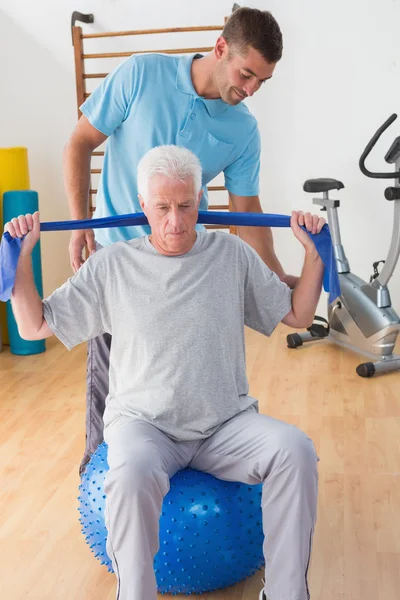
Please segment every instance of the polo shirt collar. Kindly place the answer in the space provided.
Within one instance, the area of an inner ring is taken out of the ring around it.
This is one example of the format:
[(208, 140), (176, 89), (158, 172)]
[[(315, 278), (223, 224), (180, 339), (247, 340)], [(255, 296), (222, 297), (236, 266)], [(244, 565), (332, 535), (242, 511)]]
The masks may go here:
[(205, 105), (208, 112), (211, 117), (217, 117), (228, 108), (228, 104), (221, 99), (206, 99), (198, 95), (193, 85), (191, 77), (191, 69), (192, 61), (197, 58), (200, 58), (204, 55), (196, 53), (198, 54), (184, 55), (179, 58), (176, 82), (176, 87), (179, 91), (199, 98)]

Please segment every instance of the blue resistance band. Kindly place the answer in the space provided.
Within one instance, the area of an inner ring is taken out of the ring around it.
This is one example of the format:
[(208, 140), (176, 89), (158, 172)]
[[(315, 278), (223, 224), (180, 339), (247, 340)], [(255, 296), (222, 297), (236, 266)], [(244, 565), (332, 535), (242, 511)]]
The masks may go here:
[[(199, 211), (198, 216), (198, 224), (205, 224), (241, 226), (276, 227), (290, 227), (290, 217), (283, 215), (258, 213)], [(44, 222), (40, 225), (41, 232), (115, 227), (126, 226), (148, 225), (148, 221), (144, 213), (136, 213), (102, 218), (72, 221)], [(7, 231), (3, 236), (0, 246), (0, 301), (6, 301), (10, 299), (15, 280), (15, 276), (20, 252), (21, 239), (12, 237)], [(328, 226), (324, 225), (320, 233), (315, 235), (309, 233), (324, 264), (324, 290), (329, 293), (329, 303), (333, 302), (341, 294), (339, 280), (330, 233)]]

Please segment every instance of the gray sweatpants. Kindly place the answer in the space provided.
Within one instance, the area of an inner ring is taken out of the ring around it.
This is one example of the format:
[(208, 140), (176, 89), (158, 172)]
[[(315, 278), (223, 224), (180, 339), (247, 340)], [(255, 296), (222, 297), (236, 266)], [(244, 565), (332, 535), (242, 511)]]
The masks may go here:
[(106, 425), (104, 435), (108, 448), (109, 469), (105, 482), (106, 504), (106, 523), (108, 531), (108, 552), (118, 579), (117, 600), (156, 600), (157, 595), (153, 561), (159, 547), (159, 522), (163, 499), (169, 490), (169, 479), (179, 470), (189, 466), (224, 480), (255, 484), (263, 483), (262, 504), (264, 540), (263, 550), (266, 563), (265, 576), (265, 592), (269, 600), (305, 600), (309, 598), (307, 576), (317, 504), (317, 458), (312, 441), (296, 427), (257, 413), (251, 408), (228, 421), (215, 433), (205, 440), (176, 443), (152, 424), (115, 415), (109, 419), (107, 407), (105, 418)]

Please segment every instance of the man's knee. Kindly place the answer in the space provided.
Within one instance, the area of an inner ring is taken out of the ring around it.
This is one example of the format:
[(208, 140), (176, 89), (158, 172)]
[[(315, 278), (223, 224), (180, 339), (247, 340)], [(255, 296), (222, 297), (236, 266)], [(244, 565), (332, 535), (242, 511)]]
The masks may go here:
[(292, 425), (288, 425), (279, 430), (274, 437), (275, 451), (282, 465), (289, 467), (293, 470), (299, 472), (312, 471), (316, 471), (318, 459), (313, 442), (307, 435), (298, 428)]

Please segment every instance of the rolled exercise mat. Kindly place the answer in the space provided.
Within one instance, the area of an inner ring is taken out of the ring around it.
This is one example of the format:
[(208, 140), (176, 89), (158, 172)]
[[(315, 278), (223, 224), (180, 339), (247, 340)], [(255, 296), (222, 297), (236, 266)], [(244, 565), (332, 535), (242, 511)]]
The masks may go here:
[[(22, 214), (33, 213), (38, 210), (38, 193), (32, 190), (6, 191), (3, 196), (3, 224)], [(45, 340), (40, 340), (30, 341), (24, 340), (20, 337), (15, 319), (12, 310), (11, 301), (7, 301), (7, 321), (11, 353), (18, 355), (27, 355), (36, 354), (46, 351)], [(32, 254), (32, 261), (35, 284), (39, 294), (43, 299), (42, 271), (41, 266), (40, 240), (37, 242)]]
[[(5, 192), (13, 190), (28, 190), (30, 187), (28, 161), (28, 155), (27, 148), (21, 147), (12, 147), (8, 148), (0, 148), (0, 222), (3, 223), (2, 216), (2, 197)], [(9, 344), (9, 337), (7, 328), (6, 305), (0, 304), (0, 313), (1, 335), (3, 344)]]

